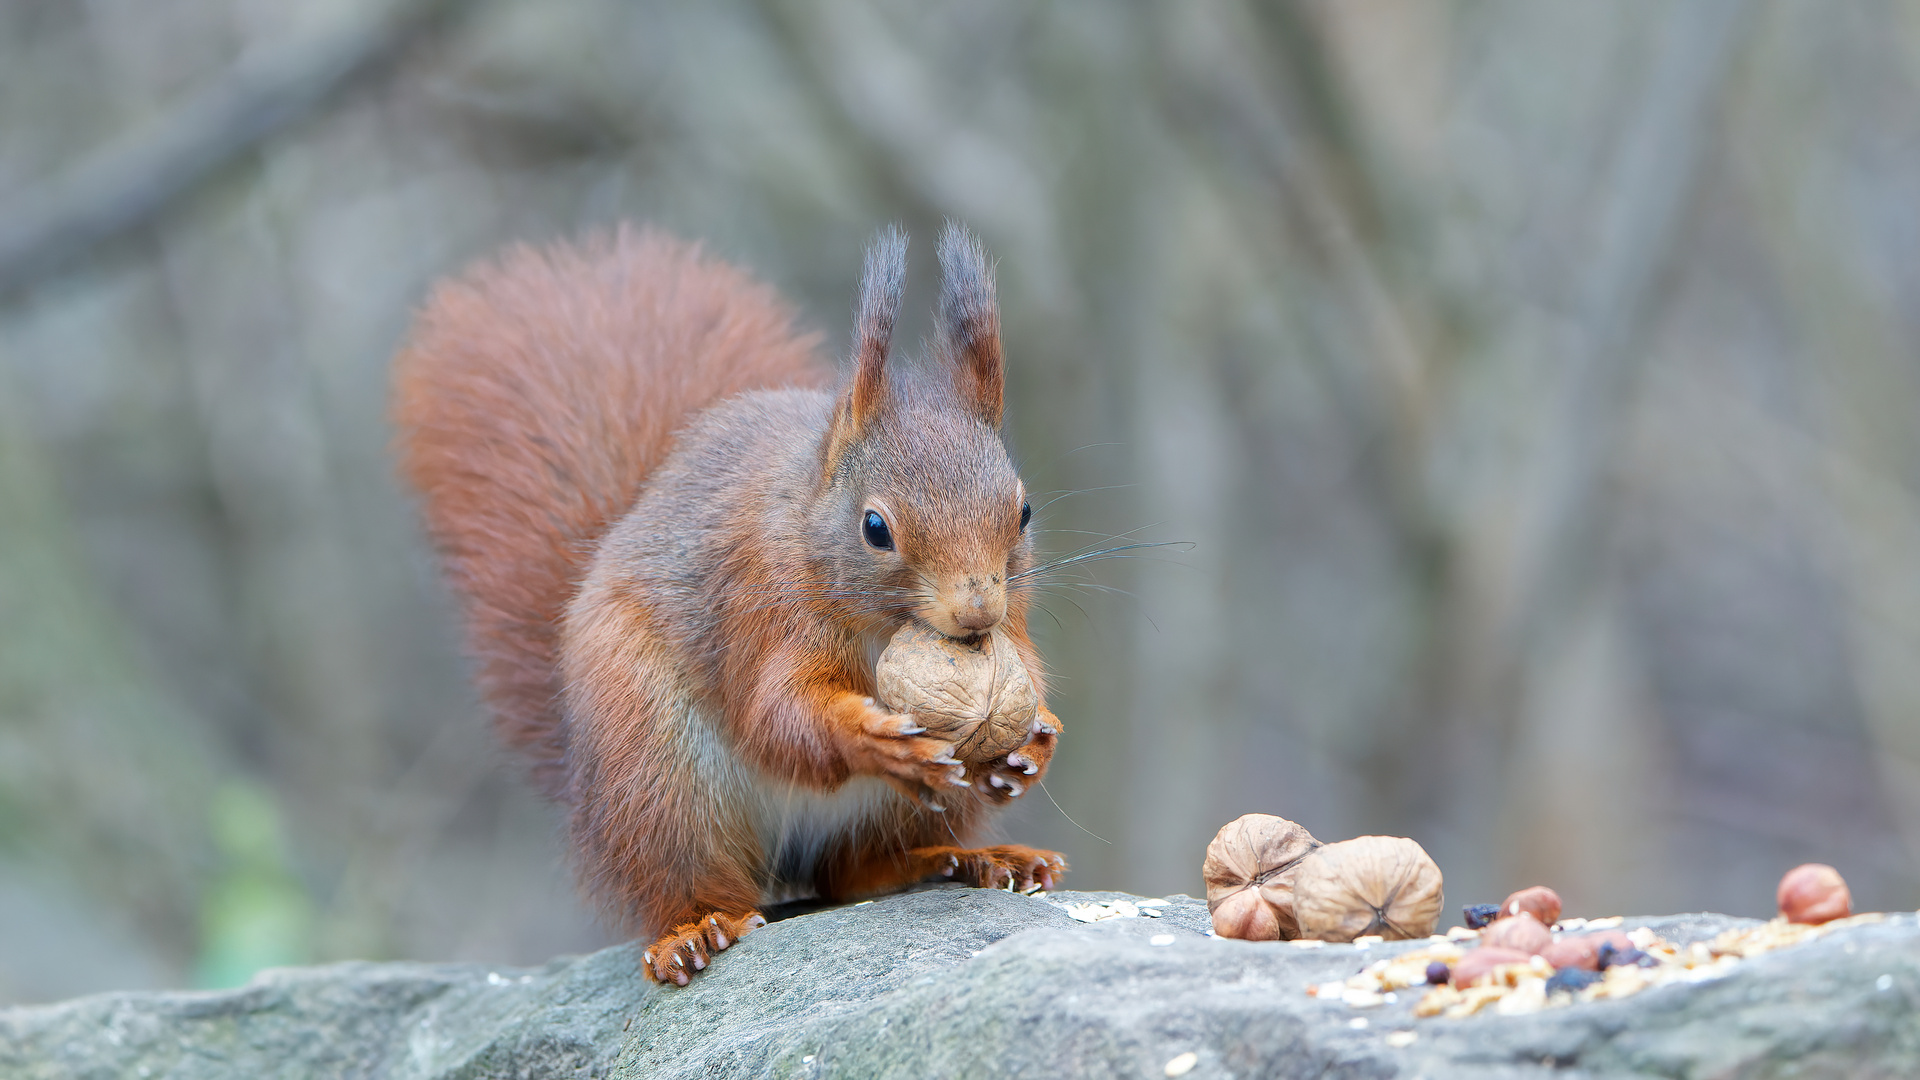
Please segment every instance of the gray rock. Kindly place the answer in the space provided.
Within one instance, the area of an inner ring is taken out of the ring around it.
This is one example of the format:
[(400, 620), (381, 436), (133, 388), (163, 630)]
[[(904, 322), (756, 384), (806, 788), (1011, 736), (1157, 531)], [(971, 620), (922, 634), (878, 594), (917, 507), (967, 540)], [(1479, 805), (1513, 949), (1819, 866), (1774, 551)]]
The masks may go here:
[[(267, 972), (240, 991), (112, 994), (0, 1012), (0, 1074), (9, 1077), (790, 1077), (1164, 1076), (1165, 1063), (1188, 1051), (1198, 1056), (1191, 1077), (1920, 1077), (1920, 926), (1908, 913), (1745, 962), (1727, 978), (1519, 1017), (1414, 1020), (1414, 996), (1364, 1013), (1306, 996), (1306, 985), (1338, 978), (1415, 943), (1314, 949), (1210, 939), (1204, 903), (1175, 896), (1163, 916), (1078, 924), (1047, 900), (969, 889), (936, 889), (793, 917), (756, 932), (685, 990), (647, 986), (630, 945), (523, 971), (460, 965), (355, 964)], [(1628, 920), (1680, 941), (1705, 938), (1742, 921), (1709, 914)], [(1418, 1035), (1410, 1047), (1390, 1048), (1385, 1036), (1408, 1029)], [(1114, 898), (1120, 894), (1060, 893), (1056, 902)]]

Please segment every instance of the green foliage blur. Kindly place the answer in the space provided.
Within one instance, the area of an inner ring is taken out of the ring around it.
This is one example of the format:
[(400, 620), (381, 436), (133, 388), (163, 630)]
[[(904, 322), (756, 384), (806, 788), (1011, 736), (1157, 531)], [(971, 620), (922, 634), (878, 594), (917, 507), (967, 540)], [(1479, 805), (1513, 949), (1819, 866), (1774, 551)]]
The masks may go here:
[(194, 985), (207, 988), (240, 986), (262, 968), (300, 964), (311, 960), (314, 923), (313, 905), (297, 876), (271, 792), (256, 784), (229, 779), (215, 791), (210, 809), (211, 829), (219, 859), (202, 901), (199, 946), (194, 968)]

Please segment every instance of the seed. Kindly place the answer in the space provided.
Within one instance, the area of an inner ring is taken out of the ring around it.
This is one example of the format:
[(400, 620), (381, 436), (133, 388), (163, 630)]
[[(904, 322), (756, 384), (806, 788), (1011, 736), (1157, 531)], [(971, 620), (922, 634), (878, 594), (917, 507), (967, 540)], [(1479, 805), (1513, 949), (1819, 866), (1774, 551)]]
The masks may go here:
[(1602, 980), (1602, 976), (1593, 971), (1569, 967), (1558, 971), (1546, 981), (1545, 992), (1550, 996), (1557, 992), (1574, 993)]
[(1611, 941), (1606, 941), (1600, 945), (1597, 958), (1598, 968), (1603, 971), (1613, 966), (1636, 966), (1645, 967), (1654, 966), (1657, 962), (1644, 951), (1633, 947), (1621, 948)]
[(1482, 929), (1499, 917), (1500, 909), (1499, 905), (1485, 904), (1467, 905), (1463, 910), (1463, 915), (1466, 926), (1470, 929)]

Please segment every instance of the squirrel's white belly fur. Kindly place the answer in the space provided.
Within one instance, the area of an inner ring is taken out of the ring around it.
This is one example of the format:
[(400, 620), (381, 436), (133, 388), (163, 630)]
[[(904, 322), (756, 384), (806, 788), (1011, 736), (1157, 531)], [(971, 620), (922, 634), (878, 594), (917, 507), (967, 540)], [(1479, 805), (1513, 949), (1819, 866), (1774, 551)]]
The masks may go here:
[(814, 896), (813, 871), (832, 845), (845, 845), (851, 837), (868, 835), (899, 819), (901, 797), (881, 778), (857, 776), (832, 793), (823, 793), (788, 784), (763, 783), (756, 793), (756, 825), (771, 876), (763, 902), (774, 903)]
[(704, 781), (698, 787), (707, 794), (712, 811), (709, 824), (744, 813), (760, 844), (766, 878), (763, 903), (775, 903), (814, 896), (815, 869), (831, 847), (874, 834), (901, 820), (904, 798), (882, 778), (857, 775), (832, 792), (822, 792), (765, 776), (746, 763), (743, 756), (731, 750), (713, 722), (693, 705), (683, 705), (674, 718), (681, 734), (682, 763)]

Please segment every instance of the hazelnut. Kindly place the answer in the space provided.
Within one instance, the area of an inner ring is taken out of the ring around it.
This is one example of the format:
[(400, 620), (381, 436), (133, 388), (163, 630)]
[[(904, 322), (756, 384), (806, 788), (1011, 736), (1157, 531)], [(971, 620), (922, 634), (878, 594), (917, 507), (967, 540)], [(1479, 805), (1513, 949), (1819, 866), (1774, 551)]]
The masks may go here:
[(1551, 931), (1529, 912), (1524, 912), (1500, 919), (1482, 931), (1480, 948), (1492, 947), (1515, 950), (1529, 956), (1539, 954), (1554, 942)]
[(1524, 911), (1530, 913), (1543, 924), (1550, 927), (1559, 920), (1562, 909), (1561, 901), (1556, 892), (1546, 886), (1534, 886), (1510, 894), (1500, 906), (1500, 917), (1512, 916)]
[(1249, 813), (1223, 827), (1208, 847), (1202, 871), (1216, 935), (1247, 940), (1287, 940), (1300, 936), (1294, 910), (1293, 873), (1303, 858), (1320, 845), (1304, 827), (1281, 817)]
[(1817, 924), (1848, 916), (1851, 912), (1850, 892), (1844, 880), (1835, 868), (1825, 864), (1811, 863), (1795, 867), (1782, 878), (1777, 891), (1777, 901), (1780, 913), (1792, 923)]
[(1497, 967), (1513, 964), (1528, 964), (1531, 957), (1527, 954), (1516, 950), (1483, 945), (1468, 952), (1463, 958), (1452, 965), (1452, 984), (1457, 987), (1467, 987), (1484, 978)]
[(1603, 944), (1612, 944), (1616, 950), (1624, 951), (1634, 947), (1625, 933), (1615, 930), (1564, 937), (1553, 942), (1539, 953), (1555, 969), (1599, 970), (1599, 950)]
[(1302, 936), (1342, 942), (1371, 934), (1391, 940), (1425, 937), (1437, 926), (1444, 882), (1439, 868), (1418, 844), (1407, 838), (1368, 836), (1322, 846), (1308, 854), (1293, 873), (1293, 908)]
[(896, 632), (875, 666), (877, 697), (892, 711), (909, 714), (932, 734), (955, 742), (954, 757), (970, 764), (985, 764), (1027, 743), (1038, 708), (1038, 696), (1030, 676), (1010, 637), (1001, 629), (968, 641), (956, 640), (913, 622)]

